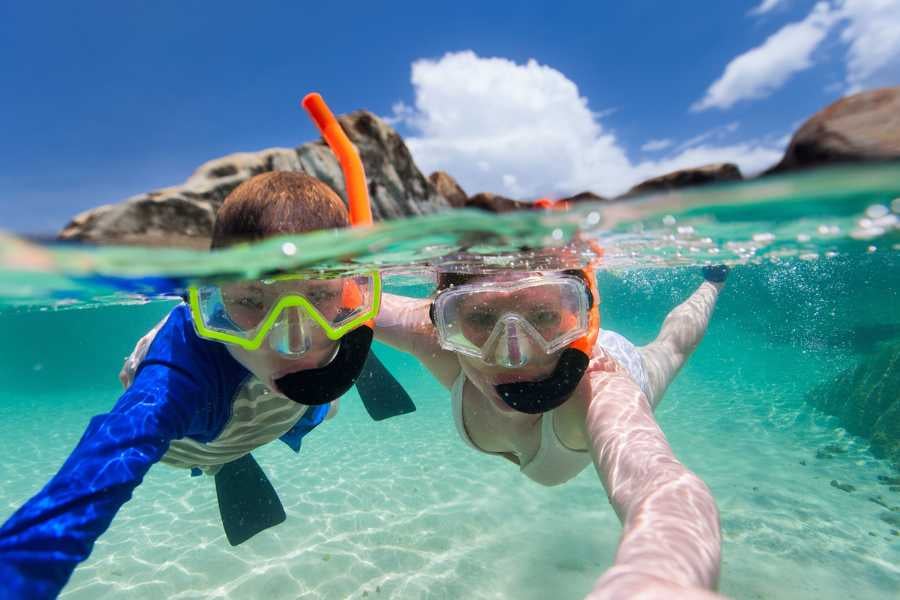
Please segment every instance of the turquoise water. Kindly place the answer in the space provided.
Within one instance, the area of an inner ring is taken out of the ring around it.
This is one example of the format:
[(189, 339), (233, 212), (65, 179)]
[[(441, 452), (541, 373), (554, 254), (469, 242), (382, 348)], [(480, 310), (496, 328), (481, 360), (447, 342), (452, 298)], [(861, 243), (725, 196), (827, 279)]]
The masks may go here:
[[(900, 238), (895, 227), (873, 224), (900, 194), (900, 178), (894, 169), (816, 178), (781, 179), (780, 192), (749, 186), (682, 196), (677, 206), (606, 209), (589, 206), (570, 216), (493, 218), (485, 215), (454, 215), (394, 226), (392, 231), (300, 244), (320, 261), (356, 253), (361, 263), (400, 266), (441, 253), (473, 235), (487, 244), (557, 243), (581, 228), (606, 246), (606, 264), (599, 274), (604, 325), (640, 345), (652, 340), (664, 316), (700, 283), (699, 265), (711, 260), (728, 261), (734, 267), (706, 336), (661, 403), (656, 416), (680, 460), (709, 483), (721, 512), (724, 539), (721, 592), (735, 598), (883, 598), (900, 587), (900, 488), (881, 479), (900, 476), (900, 469), (874, 454), (869, 439), (848, 433), (840, 421), (813, 408), (808, 395), (839, 373), (900, 342)], [(162, 466), (154, 467), (62, 594), (66, 599), (134, 598), (581, 598), (612, 561), (621, 527), (592, 468), (559, 488), (544, 488), (521, 476), (513, 465), (467, 448), (454, 431), (448, 393), (411, 359), (376, 344), (376, 351), (417, 401), (416, 413), (377, 423), (370, 421), (352, 390), (343, 400), (339, 416), (310, 433), (299, 456), (277, 443), (254, 452), (280, 493), (288, 521), (236, 548), (229, 547), (220, 524), (212, 481)], [(268, 248), (244, 250), (239, 263), (186, 253), (153, 254), (59, 248), (24, 248), (9, 240), (0, 245), (0, 338), (5, 341), (0, 358), (0, 519), (4, 519), (51, 477), (73, 447), (91, 416), (108, 410), (120, 392), (117, 373), (136, 340), (171, 308), (173, 302), (122, 295), (72, 278), (79, 274), (222, 272), (237, 264), (261, 268), (288, 260), (279, 241)], [(424, 296), (429, 285), (414, 272), (386, 276), (388, 291)]]

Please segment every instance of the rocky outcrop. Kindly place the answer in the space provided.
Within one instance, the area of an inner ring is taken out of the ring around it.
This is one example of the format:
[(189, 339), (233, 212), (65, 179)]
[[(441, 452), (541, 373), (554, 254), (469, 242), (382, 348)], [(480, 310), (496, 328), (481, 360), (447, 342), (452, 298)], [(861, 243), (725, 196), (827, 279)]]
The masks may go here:
[[(102, 206), (76, 216), (60, 234), (60, 239), (89, 241), (95, 243), (157, 245), (201, 248), (208, 247), (216, 210), (228, 193), (242, 182), (259, 173), (276, 170), (305, 172), (326, 182), (344, 198), (344, 182), (337, 160), (323, 141), (316, 141), (294, 148), (275, 148), (253, 153), (238, 153), (204, 163), (183, 185), (136, 196), (117, 204)], [(402, 138), (390, 127), (368, 111), (358, 111), (337, 118), (359, 151), (366, 170), (374, 219), (379, 220), (431, 213), (450, 208), (450, 204), (418, 170)]]
[(694, 168), (679, 170), (649, 179), (633, 187), (619, 198), (622, 199), (650, 193), (671, 191), (677, 189), (721, 182), (740, 181), (743, 177), (738, 167), (731, 163), (715, 163)]
[(465, 208), (472, 208), (494, 213), (502, 213), (531, 208), (531, 203), (519, 201), (515, 200), (495, 194), (484, 192), (470, 197), (465, 204)]
[[(524, 201), (516, 200), (495, 194), (484, 192), (468, 198), (464, 206), (466, 208), (474, 208), (494, 213), (501, 213), (522, 210), (531, 210), (537, 207), (533, 201)], [(582, 192), (572, 196), (556, 199), (555, 202), (573, 204), (595, 202), (609, 202), (609, 199), (590, 192)]]
[(874, 456), (890, 460), (900, 470), (900, 380), (900, 343), (882, 345), (877, 353), (867, 356), (864, 362), (840, 374), (832, 381), (812, 391), (807, 398), (809, 402), (824, 412), (838, 418), (842, 426), (851, 433), (870, 439)]
[(610, 199), (598, 195), (592, 192), (586, 191), (558, 200), (561, 202), (566, 202), (570, 204), (587, 203), (596, 203), (609, 202)]
[(849, 96), (830, 105), (807, 120), (793, 136), (782, 160), (766, 173), (775, 173), (842, 163), (875, 162), (900, 160), (900, 86), (864, 92)]
[(445, 198), (453, 208), (464, 208), (468, 200), (468, 196), (457, 182), (457, 181), (444, 171), (438, 171), (431, 174), (428, 178), (439, 194)]

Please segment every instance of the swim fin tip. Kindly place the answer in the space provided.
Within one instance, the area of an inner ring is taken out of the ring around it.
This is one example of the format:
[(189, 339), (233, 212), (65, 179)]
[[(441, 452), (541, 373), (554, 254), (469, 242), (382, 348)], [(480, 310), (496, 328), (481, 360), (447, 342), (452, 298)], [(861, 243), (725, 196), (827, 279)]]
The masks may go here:
[(259, 533), (285, 521), (286, 515), (282, 504), (274, 488), (261, 468), (250, 453), (225, 465), (214, 475), (219, 509), (227, 539), (232, 546), (237, 546)]
[(403, 387), (377, 357), (374, 352), (370, 351), (363, 369), (356, 382), (356, 386), (365, 408), (373, 420), (378, 421), (413, 412), (417, 409), (410, 396)]

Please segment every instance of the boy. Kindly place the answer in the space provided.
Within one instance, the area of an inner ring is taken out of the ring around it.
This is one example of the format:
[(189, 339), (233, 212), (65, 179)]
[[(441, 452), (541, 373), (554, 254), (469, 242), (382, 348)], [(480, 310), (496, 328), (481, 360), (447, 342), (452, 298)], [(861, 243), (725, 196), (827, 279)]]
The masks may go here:
[[(178, 305), (143, 345), (128, 388), (110, 412), (93, 418), (81, 440), (55, 477), (0, 528), (0, 584), (5, 598), (55, 598), (77, 565), (88, 557), (94, 544), (155, 462), (216, 474), (223, 522), (232, 514), (260, 516), (259, 511), (271, 510), (272, 488), (248, 452), (279, 437), (298, 452), (301, 438), (325, 419), (330, 405), (354, 384), (367, 359), (380, 298), (380, 277), (372, 275), (318, 279), (294, 275), (190, 288), (190, 302)], [(214, 249), (274, 236), (343, 227), (365, 221), (359, 194), (350, 198), (350, 214), (335, 192), (318, 180), (300, 173), (273, 172), (255, 176), (234, 190), (219, 209), (212, 239)], [(264, 521), (249, 529), (228, 532), (234, 544), (285, 518), (277, 496), (274, 514), (261, 515)], [(314, 117), (333, 117), (317, 96), (318, 105), (308, 108)], [(355, 177), (364, 181), (360, 164)]]

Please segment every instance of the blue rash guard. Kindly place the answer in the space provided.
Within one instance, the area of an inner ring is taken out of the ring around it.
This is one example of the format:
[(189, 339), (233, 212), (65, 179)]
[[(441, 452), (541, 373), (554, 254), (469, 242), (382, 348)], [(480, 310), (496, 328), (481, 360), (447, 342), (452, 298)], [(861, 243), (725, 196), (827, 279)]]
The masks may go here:
[[(187, 437), (203, 443), (216, 439), (231, 416), (232, 399), (251, 373), (233, 358), (223, 344), (201, 339), (195, 333), (187, 304), (174, 308), (139, 366), (133, 382), (109, 413), (93, 417), (77, 446), (53, 479), (37, 494), (12, 515), (0, 530), (0, 599), (56, 597), (78, 564), (88, 557), (97, 538), (108, 528), (116, 512), (130, 497), (151, 466), (165, 454), (171, 441)], [(325, 405), (310, 407), (282, 440), (297, 451), (303, 435), (323, 421), (329, 406)]]

